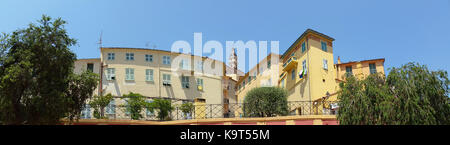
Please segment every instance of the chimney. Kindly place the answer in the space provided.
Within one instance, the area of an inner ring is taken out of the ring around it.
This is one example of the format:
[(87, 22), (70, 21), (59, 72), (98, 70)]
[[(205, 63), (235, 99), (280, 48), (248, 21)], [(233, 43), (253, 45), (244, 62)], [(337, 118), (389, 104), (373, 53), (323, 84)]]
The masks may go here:
[(339, 55), (337, 60), (338, 62), (336, 63), (341, 64), (341, 61)]

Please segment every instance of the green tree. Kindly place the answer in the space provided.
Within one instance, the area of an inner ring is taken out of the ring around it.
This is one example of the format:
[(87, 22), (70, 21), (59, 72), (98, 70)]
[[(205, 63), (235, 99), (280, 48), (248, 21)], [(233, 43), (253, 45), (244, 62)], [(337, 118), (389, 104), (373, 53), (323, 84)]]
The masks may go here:
[(188, 114), (192, 114), (192, 113), (194, 109), (194, 107), (193, 103), (189, 102), (181, 104), (180, 108), (183, 113), (186, 118)]
[(66, 97), (71, 100), (67, 104), (69, 110), (68, 115), (69, 120), (71, 123), (74, 119), (78, 120), (80, 117), (82, 109), (85, 105), (88, 98), (91, 98), (96, 87), (98, 85), (99, 77), (98, 75), (90, 71), (84, 71), (80, 74), (70, 74), (69, 79), (69, 85), (65, 93), (65, 97)]
[(429, 124), (449, 124), (450, 108), (448, 102), (449, 82), (446, 71), (429, 71), (426, 66), (412, 63), (409, 63), (399, 68), (392, 68), (386, 80), (381, 74), (371, 75), (363, 80), (358, 80), (353, 77), (348, 77), (347, 82), (339, 84), (342, 91), (338, 94), (339, 104), (338, 119), (341, 124), (360, 124), (364, 125), (381, 124), (406, 124), (410, 125)]
[(89, 105), (93, 108), (94, 108), (94, 117), (98, 119), (108, 119), (104, 116), (105, 108), (105, 107), (109, 105), (109, 103), (113, 100), (113, 96), (109, 93), (107, 95), (99, 96), (94, 96), (91, 101), (90, 99)]
[(123, 95), (124, 98), (128, 98), (127, 103), (128, 104), (123, 107), (125, 107), (125, 111), (130, 113), (131, 117), (131, 119), (136, 120), (138, 120), (142, 118), (143, 117), (141, 113), (141, 112), (143, 109), (144, 108), (150, 104), (146, 102), (144, 96), (140, 95), (142, 94), (130, 92), (131, 93)]
[(409, 63), (399, 68), (393, 68), (390, 72), (387, 78), (387, 82), (392, 89), (392, 93), (398, 100), (399, 105), (396, 105), (396, 110), (399, 110), (397, 116), (398, 124), (450, 124), (450, 108), (447, 101), (448, 98), (450, 81), (448, 79), (448, 75), (446, 71), (438, 70), (440, 71), (429, 71), (425, 65), (421, 65), (417, 63)]
[(251, 90), (247, 93), (244, 102), (244, 110), (245, 116), (256, 117), (270, 117), (280, 115), (287, 115), (289, 111), (287, 103), (287, 93), (284, 89), (276, 87), (259, 87)]
[(339, 104), (338, 118), (341, 124), (354, 124), (363, 125), (386, 124), (393, 124), (392, 120), (395, 120), (395, 116), (393, 111), (395, 111), (393, 107), (396, 103), (393, 96), (389, 92), (389, 88), (383, 76), (379, 75), (370, 75), (365, 79), (360, 81), (356, 78), (352, 76), (347, 77), (347, 83), (340, 83), (341, 91), (338, 96)]
[[(76, 40), (68, 36), (64, 27), (65, 21), (60, 18), (53, 20), (49, 17), (44, 15), (38, 24), (29, 24), (27, 28), (14, 31), (12, 34), (2, 36), (0, 41), (0, 121), (4, 124), (55, 124), (59, 123), (61, 118), (68, 117), (72, 119), (78, 115), (85, 98), (91, 94), (90, 89), (95, 88), (94, 81), (85, 79), (73, 74), (73, 66), (76, 59), (75, 54), (68, 48), (76, 44)], [(92, 74), (83, 74), (86, 76), (92, 76)], [(89, 84), (86, 86), (80, 86), (85, 84)], [(92, 79), (95, 77), (88, 77)]]
[(158, 115), (157, 116), (161, 121), (166, 120), (171, 120), (170, 116), (169, 116), (172, 111), (174, 108), (171, 104), (171, 100), (159, 99), (155, 99), (147, 106), (147, 110), (148, 108), (150, 112), (154, 113), (156, 109), (158, 111)]

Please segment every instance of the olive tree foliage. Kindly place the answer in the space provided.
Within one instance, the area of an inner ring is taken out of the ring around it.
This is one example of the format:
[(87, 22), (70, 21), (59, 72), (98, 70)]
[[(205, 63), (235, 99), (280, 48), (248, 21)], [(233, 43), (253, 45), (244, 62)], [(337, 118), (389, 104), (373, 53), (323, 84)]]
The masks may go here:
[(403, 125), (436, 124), (450, 124), (448, 116), (450, 116), (450, 108), (448, 100), (449, 86), (449, 82), (447, 72), (443, 71), (429, 71), (426, 66), (413, 63), (409, 63), (398, 68), (392, 68), (386, 79), (385, 77), (379, 74), (369, 76), (363, 80), (358, 80), (352, 76), (348, 77), (347, 82), (339, 84), (342, 91), (338, 94), (339, 104), (338, 119), (341, 124), (349, 124), (370, 125), (374, 124)]
[(93, 108), (94, 108), (94, 117), (98, 119), (107, 119), (104, 114), (105, 113), (105, 109), (113, 99), (113, 97), (111, 93), (109, 93), (106, 95), (98, 96), (96, 95), (89, 101), (89, 105)]
[(284, 89), (276, 87), (259, 87), (251, 90), (246, 94), (244, 101), (244, 115), (250, 117), (267, 117), (280, 116), (287, 115), (289, 111), (287, 103), (287, 93)]
[[(36, 24), (30, 23), (27, 28), (17, 30), (7, 35), (3, 35), (0, 40), (0, 122), (3, 124), (55, 124), (59, 123), (61, 118), (68, 117), (72, 119), (78, 115), (84, 103), (83, 100), (90, 95), (97, 82), (92, 80), (97, 77), (89, 73), (82, 73), (81, 76), (73, 74), (73, 68), (76, 57), (68, 48), (76, 44), (76, 40), (68, 36), (64, 27), (65, 21), (59, 18), (53, 20), (49, 17), (44, 15), (40, 21)], [(86, 75), (89, 79), (84, 78)]]

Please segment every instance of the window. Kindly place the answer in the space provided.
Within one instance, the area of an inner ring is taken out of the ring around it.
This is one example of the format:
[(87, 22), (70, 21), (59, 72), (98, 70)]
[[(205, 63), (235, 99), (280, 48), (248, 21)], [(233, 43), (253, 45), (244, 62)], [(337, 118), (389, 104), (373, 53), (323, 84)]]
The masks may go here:
[(126, 53), (126, 60), (134, 60), (134, 53)]
[(291, 80), (295, 80), (296, 73), (296, 69), (293, 69), (291, 72)]
[(306, 60), (305, 59), (302, 63), (302, 67), (304, 68), (301, 68), (305, 71), (307, 68)]
[(163, 56), (163, 64), (170, 65), (170, 56)]
[(197, 61), (196, 66), (196, 70), (202, 72), (203, 70), (203, 62), (201, 61)]
[(115, 58), (115, 53), (108, 53), (108, 60), (114, 60)]
[(181, 60), (179, 65), (181, 66), (178, 66), (182, 69), (187, 70), (189, 70), (189, 65), (187, 61), (188, 60), (183, 59)]
[[(195, 110), (190, 110), (187, 112), (185, 112), (181, 114), (182, 118), (187, 119), (192, 119), (192, 113), (191, 112)], [(190, 102), (184, 101), (183, 100), (182, 104), (185, 104)]]
[(153, 70), (151, 69), (146, 69), (146, 81), (150, 81), (153, 82), (154, 81), (153, 76)]
[(163, 85), (170, 85), (171, 83), (171, 75), (169, 74), (163, 74)]
[(323, 68), (326, 70), (328, 70), (328, 66), (327, 61), (326, 59), (323, 59)]
[(284, 88), (285, 86), (285, 81), (284, 77), (281, 81), (281, 87)]
[(84, 106), (82, 111), (81, 114), (81, 118), (84, 119), (90, 119), (91, 117), (90, 105), (89, 104), (85, 104), (85, 106)]
[(124, 79), (129, 80), (134, 80), (134, 69), (132, 68), (126, 68), (126, 78)]
[(130, 115), (130, 111), (131, 107), (128, 106), (130, 106), (128, 102), (129, 100), (129, 98), (125, 98), (125, 104), (124, 102), (125, 110), (125, 115), (128, 116)]
[(107, 80), (115, 80), (115, 69), (113, 68), (107, 68)]
[(301, 46), (302, 48), (302, 53), (306, 51), (306, 46), (304, 41)]
[(187, 76), (182, 76), (182, 88), (189, 88), (189, 77)]
[[(151, 112), (149, 108), (146, 108), (146, 115), (149, 119), (149, 117), (153, 117), (155, 114), (152, 112)], [(154, 101), (150, 100), (146, 100), (147, 103), (151, 103)]]
[(322, 41), (321, 44), (322, 47), (321, 47), (323, 51), (327, 51), (327, 43)]
[(107, 116), (109, 114), (115, 114), (115, 101), (113, 100), (111, 100), (108, 105), (107, 107), (106, 105), (106, 112)]
[(249, 75), (248, 78), (248, 83), (251, 83), (252, 79), (252, 76)]
[(145, 60), (148, 62), (152, 62), (153, 60), (153, 55), (146, 54), (145, 56)]
[(198, 78), (197, 81), (197, 86), (198, 90), (203, 90), (203, 79)]
[(352, 66), (346, 66), (346, 73), (349, 75), (353, 75), (352, 72)]
[(254, 72), (252, 78), (252, 80), (256, 79), (257, 73), (258, 72)]
[(370, 74), (374, 74), (377, 73), (376, 66), (374, 63), (370, 63), (372, 64), (369, 64), (370, 72)]
[(267, 68), (269, 68), (270, 70), (271, 65), (271, 61), (269, 59), (267, 63)]
[(87, 66), (87, 70), (93, 72), (94, 68), (94, 64), (92, 63), (88, 63)]

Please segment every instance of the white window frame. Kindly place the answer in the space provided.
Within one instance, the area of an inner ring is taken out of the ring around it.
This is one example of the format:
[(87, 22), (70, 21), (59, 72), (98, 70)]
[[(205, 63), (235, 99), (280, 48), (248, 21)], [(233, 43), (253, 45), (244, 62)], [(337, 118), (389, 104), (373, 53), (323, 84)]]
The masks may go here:
[(115, 68), (107, 68), (107, 74), (106, 72), (107, 76), (107, 80), (113, 80), (112, 77), (115, 77)]
[(182, 81), (181, 82), (182, 88), (188, 89), (189, 88), (189, 84), (190, 80), (189, 81), (189, 76), (182, 76)]
[(302, 63), (302, 68), (304, 72), (307, 68), (307, 64), (305, 59)]
[(180, 68), (184, 70), (189, 70), (189, 65), (187, 61), (188, 60), (182, 59), (181, 58), (180, 64)]
[(169, 56), (163, 56), (162, 60), (163, 58), (163, 64), (168, 65), (169, 65), (172, 63), (170, 62), (171, 60), (170, 61), (171, 57)]
[(202, 72), (203, 70), (203, 62), (201, 61), (197, 61), (196, 64), (196, 71), (198, 71)]
[(203, 83), (203, 79), (199, 78), (198, 77), (196, 81), (197, 83), (197, 89), (200, 85), (202, 88), (203, 89), (204, 88)]
[(153, 82), (154, 80), (154, 74), (153, 69), (146, 69), (146, 73), (145, 71), (146, 75), (146, 81)]
[(134, 80), (134, 68), (126, 68), (125, 71), (126, 75), (125, 80), (129, 81)]
[(323, 59), (323, 68), (326, 70), (328, 70), (328, 61), (325, 59)]
[(163, 74), (163, 83), (166, 83), (171, 84), (171, 75), (169, 74)]

